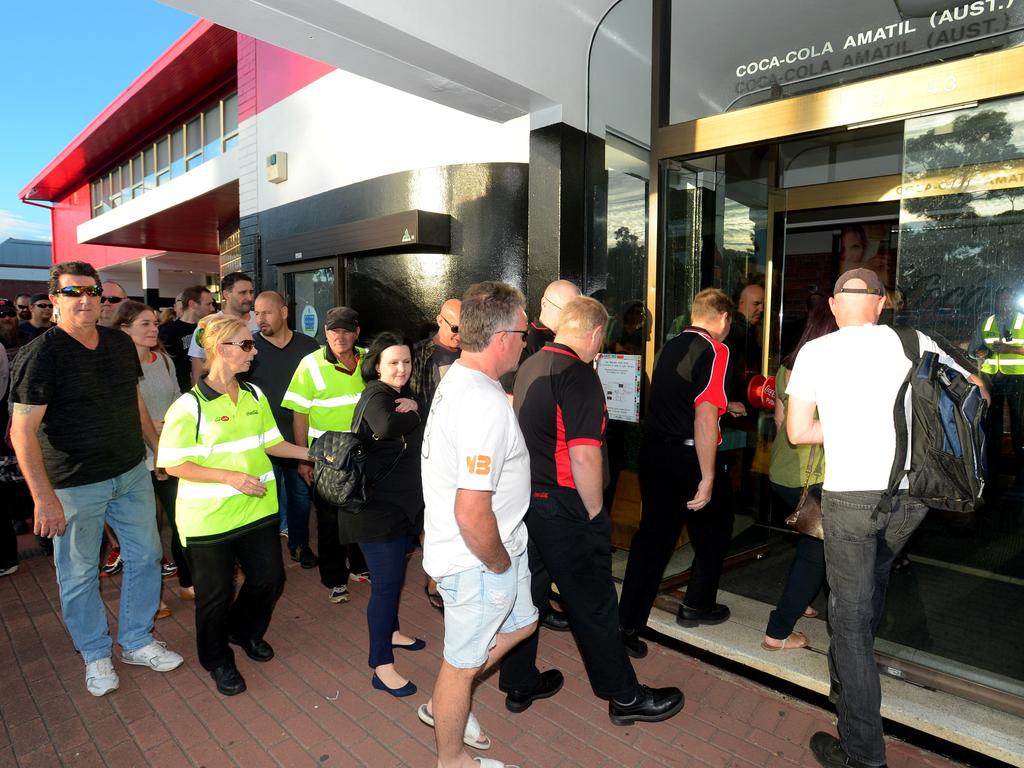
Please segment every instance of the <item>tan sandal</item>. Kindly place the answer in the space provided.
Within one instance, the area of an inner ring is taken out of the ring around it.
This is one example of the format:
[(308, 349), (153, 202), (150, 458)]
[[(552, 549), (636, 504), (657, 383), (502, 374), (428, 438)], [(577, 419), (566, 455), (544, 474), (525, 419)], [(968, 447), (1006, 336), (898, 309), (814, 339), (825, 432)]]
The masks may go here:
[(776, 651), (809, 648), (809, 642), (805, 634), (799, 631), (795, 631), (786, 638), (782, 640), (780, 645), (768, 645), (767, 638), (761, 642), (761, 647), (768, 651)]
[(815, 618), (819, 616), (819, 612), (809, 605), (803, 612), (803, 616), (807, 618)]

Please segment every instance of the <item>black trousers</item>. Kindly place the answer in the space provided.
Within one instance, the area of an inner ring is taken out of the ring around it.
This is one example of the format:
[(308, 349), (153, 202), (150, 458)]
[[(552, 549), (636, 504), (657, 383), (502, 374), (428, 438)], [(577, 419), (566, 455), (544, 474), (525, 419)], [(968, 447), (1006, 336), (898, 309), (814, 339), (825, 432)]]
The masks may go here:
[(163, 480), (157, 479), (155, 473), (150, 472), (156, 496), (164, 509), (171, 532), (171, 557), (177, 568), (177, 578), (180, 586), (184, 588), (193, 587), (193, 582), (188, 561), (184, 554), (176, 524), (176, 500), (178, 488), (178, 477), (170, 476)]
[[(637, 678), (619, 637), (617, 597), (611, 573), (611, 522), (609, 513), (605, 510), (592, 521), (578, 494), (571, 489), (539, 489), (534, 492), (526, 519), (533, 554), (541, 560), (541, 567), (531, 569), (534, 578), (531, 589), (538, 610), (545, 611), (551, 580), (558, 585), (561, 603), (567, 614), (595, 695), (607, 699), (631, 700), (638, 686)], [(528, 688), (537, 677), (536, 658), (538, 632), (522, 642), (502, 659), (499, 686), (505, 690)]]
[(987, 416), (986, 437), (989, 448), (989, 470), (994, 473), (1001, 471), (1004, 422), (1004, 405), (1009, 408), (1009, 416), (1013, 457), (1011, 466), (1016, 469), (1024, 455), (1024, 375), (996, 374), (990, 377), (991, 385), (991, 403)]
[[(189, 557), (196, 595), (196, 630), (199, 661), (209, 671), (234, 661), (234, 655), (228, 643), (229, 634), (245, 641), (262, 639), (269, 625), (275, 604), (282, 593), (285, 579), (278, 529), (278, 520), (276, 516), (266, 524), (232, 539), (216, 543), (191, 544), (185, 551)], [(234, 566), (237, 560), (246, 579), (235, 596)]]
[(338, 509), (321, 498), (318, 494), (314, 494), (314, 506), (317, 518), (319, 573), (322, 584), (329, 588), (346, 585), (351, 573), (364, 573), (369, 570), (362, 552), (357, 544), (342, 544), (339, 537), (338, 516)]
[(691, 447), (670, 445), (645, 437), (641, 443), (639, 469), (642, 510), (639, 527), (632, 540), (622, 588), (619, 610), (621, 628), (631, 632), (639, 631), (646, 626), (664, 571), (685, 523), (694, 551), (694, 561), (684, 603), (687, 607), (709, 611), (715, 604), (723, 562), (731, 540), (733, 515), (726, 505), (716, 504), (714, 494), (710, 503), (698, 511), (687, 510), (686, 503), (694, 497), (701, 475), (695, 449)]

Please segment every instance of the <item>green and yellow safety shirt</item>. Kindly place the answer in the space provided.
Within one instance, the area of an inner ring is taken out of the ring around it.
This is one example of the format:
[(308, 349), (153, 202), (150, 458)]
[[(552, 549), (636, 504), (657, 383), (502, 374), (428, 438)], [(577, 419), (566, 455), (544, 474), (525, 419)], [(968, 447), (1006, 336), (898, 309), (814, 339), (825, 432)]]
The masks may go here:
[(278, 498), (272, 466), (264, 449), (283, 442), (268, 401), (260, 389), (249, 383), (240, 383), (237, 402), (211, 388), (203, 376), (193, 389), (179, 397), (167, 411), (158, 447), (158, 466), (165, 468), (191, 462), (203, 467), (236, 471), (258, 477), (266, 486), (266, 494), (262, 497), (246, 495), (228, 484), (179, 480), (176, 505), (176, 523), (183, 546), (225, 540), (278, 518)]
[[(1009, 327), (1004, 329), (1000, 327), (996, 315), (992, 315), (983, 323), (980, 335), (984, 344), (989, 346), (998, 341), (1019, 347), (1020, 353), (997, 353), (993, 351), (981, 364), (981, 371), (988, 374), (1024, 375), (1024, 313), (1015, 312)], [(1009, 332), (1009, 339), (1004, 334), (1004, 330)]]
[(282, 401), (283, 407), (299, 413), (307, 414), (309, 422), (308, 439), (309, 444), (327, 431), (350, 431), (355, 408), (365, 384), (361, 374), (361, 359), (365, 354), (365, 348), (355, 347), (356, 360), (355, 369), (351, 372), (341, 365), (328, 346), (304, 357), (298, 365)]

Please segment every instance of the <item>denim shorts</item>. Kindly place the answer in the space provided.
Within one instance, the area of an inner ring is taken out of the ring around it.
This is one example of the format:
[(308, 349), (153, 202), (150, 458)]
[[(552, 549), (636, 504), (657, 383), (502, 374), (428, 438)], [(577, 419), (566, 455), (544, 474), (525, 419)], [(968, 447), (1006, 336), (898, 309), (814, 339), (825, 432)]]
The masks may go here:
[(445, 576), (438, 580), (438, 590), (444, 600), (444, 659), (455, 668), (470, 669), (481, 667), (486, 661), (488, 652), (495, 646), (497, 633), (509, 633), (537, 622), (538, 612), (531, 599), (531, 579), (527, 555), (525, 551), (511, 558), (511, 567), (502, 574), (491, 573), (484, 565)]

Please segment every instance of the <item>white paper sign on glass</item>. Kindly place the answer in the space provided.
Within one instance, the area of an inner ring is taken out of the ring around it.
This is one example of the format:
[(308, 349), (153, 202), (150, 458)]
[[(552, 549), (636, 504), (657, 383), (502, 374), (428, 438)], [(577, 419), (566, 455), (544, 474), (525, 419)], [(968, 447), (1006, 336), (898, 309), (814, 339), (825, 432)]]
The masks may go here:
[(638, 423), (639, 416), (641, 367), (641, 355), (603, 354), (596, 359), (596, 369), (604, 390), (609, 419)]

